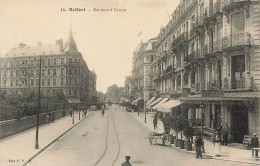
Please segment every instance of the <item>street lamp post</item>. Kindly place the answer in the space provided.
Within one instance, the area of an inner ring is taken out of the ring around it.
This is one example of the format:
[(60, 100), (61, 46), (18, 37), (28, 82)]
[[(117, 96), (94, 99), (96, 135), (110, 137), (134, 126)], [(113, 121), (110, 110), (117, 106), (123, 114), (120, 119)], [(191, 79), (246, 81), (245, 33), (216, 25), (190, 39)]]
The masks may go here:
[(146, 123), (146, 104), (145, 103), (147, 102), (144, 102), (144, 106), (145, 116), (144, 122)]
[(36, 132), (36, 138), (35, 145), (35, 149), (39, 149), (38, 134), (39, 136), (39, 119), (40, 105), (40, 95), (41, 81), (41, 58), (40, 56), (40, 60), (39, 64), (40, 62), (39, 73), (39, 79), (38, 94), (38, 104), (37, 113), (37, 117)]
[[(201, 111), (202, 111), (201, 114), (201, 120), (202, 118), (201, 123), (201, 135), (202, 141), (203, 139), (203, 128), (204, 124), (205, 112), (205, 107), (202, 105), (200, 105)], [(201, 152), (202, 151), (204, 154), (205, 152), (204, 145), (204, 141), (203, 141), (202, 146)]]
[(72, 117), (72, 124), (74, 124), (74, 113), (75, 105), (73, 104)]

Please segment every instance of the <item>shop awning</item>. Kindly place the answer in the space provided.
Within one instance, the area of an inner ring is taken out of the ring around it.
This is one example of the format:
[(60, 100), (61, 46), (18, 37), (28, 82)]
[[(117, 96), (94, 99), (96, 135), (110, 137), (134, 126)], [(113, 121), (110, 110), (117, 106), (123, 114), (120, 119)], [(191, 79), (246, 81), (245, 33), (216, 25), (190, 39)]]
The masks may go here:
[(79, 98), (70, 98), (68, 99), (67, 99), (69, 103), (74, 103), (72, 104), (76, 103), (74, 104), (78, 103), (82, 103), (81, 102)]
[(155, 100), (155, 97), (153, 97), (146, 103), (146, 107), (147, 106)]
[(164, 103), (170, 99), (168, 98), (163, 98), (160, 102), (152, 107), (152, 109), (158, 109), (158, 107), (162, 105)]
[(152, 107), (153, 106), (161, 101), (163, 98), (158, 98), (151, 103), (146, 106), (147, 109), (151, 109)]
[(138, 105), (136, 104), (141, 100), (143, 99), (141, 98), (139, 98), (135, 100), (131, 103), (134, 105)]
[(183, 103), (179, 100), (170, 100), (166, 102), (159, 106), (158, 105), (158, 109), (157, 107), (158, 111), (163, 112), (171, 112), (171, 109), (175, 107), (180, 105), (181, 104)]

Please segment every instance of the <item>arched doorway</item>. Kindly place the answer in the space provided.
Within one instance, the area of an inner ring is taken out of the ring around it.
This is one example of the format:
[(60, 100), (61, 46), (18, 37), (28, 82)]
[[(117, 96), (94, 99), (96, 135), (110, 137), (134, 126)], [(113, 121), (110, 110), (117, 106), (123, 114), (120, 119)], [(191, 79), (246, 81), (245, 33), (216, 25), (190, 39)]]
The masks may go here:
[(232, 107), (231, 116), (231, 120), (232, 124), (231, 129), (231, 133), (233, 137), (233, 141), (237, 143), (242, 143), (243, 141), (244, 135), (248, 135), (248, 110), (246, 106), (244, 105), (235, 105)]

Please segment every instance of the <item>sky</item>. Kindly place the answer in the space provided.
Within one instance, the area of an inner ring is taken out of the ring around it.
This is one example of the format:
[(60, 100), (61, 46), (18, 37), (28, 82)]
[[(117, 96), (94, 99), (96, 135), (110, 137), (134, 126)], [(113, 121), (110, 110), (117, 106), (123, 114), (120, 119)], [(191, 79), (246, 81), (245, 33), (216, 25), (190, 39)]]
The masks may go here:
[[(131, 75), (133, 52), (141, 40), (145, 42), (152, 38), (157, 37), (161, 27), (166, 25), (169, 21), (169, 17), (179, 3), (179, 0), (86, 0), (4, 0), (0, 0), (0, 56), (4, 55), (11, 49), (18, 46), (19, 43), (24, 43), (30, 46), (36, 45), (40, 41), (46, 45), (55, 44), (56, 40), (63, 39), (64, 43), (68, 40), (70, 27), (71, 24), (73, 35), (77, 45), (78, 49), (87, 63), (90, 70), (94, 70), (97, 75), (97, 91), (106, 92), (108, 86), (115, 84), (119, 86), (124, 86), (125, 77)], [(85, 11), (69, 11), (69, 8), (85, 8)], [(94, 9), (112, 9), (112, 11), (94, 11)], [(115, 9), (124, 9), (124, 11), (115, 11)], [(62, 11), (63, 8), (67, 11)]]

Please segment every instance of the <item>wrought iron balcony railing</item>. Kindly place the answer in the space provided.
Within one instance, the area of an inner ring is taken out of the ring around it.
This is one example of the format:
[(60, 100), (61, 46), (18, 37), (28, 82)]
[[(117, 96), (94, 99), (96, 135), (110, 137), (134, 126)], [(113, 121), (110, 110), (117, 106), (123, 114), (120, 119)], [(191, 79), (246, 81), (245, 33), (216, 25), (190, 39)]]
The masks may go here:
[(183, 33), (172, 42), (172, 48), (174, 49), (175, 48), (184, 41), (188, 40), (187, 39), (187, 35), (188, 37), (187, 32), (185, 32)]
[(222, 0), (217, 0), (214, 5), (213, 8), (213, 15), (214, 15), (221, 12), (222, 10), (221, 6), (222, 8), (221, 4), (222, 6), (221, 1)]
[(223, 49), (229, 48), (231, 47), (238, 46), (251, 45), (251, 34), (247, 32), (243, 33), (235, 34), (228, 36), (224, 37), (223, 40)]
[(213, 80), (207, 83), (207, 90), (222, 89), (222, 81), (220, 80)]
[(248, 0), (222, 0), (222, 3), (223, 9), (227, 9), (233, 7), (237, 6), (235, 5), (238, 4), (239, 5), (243, 3), (247, 3), (251, 1)]

